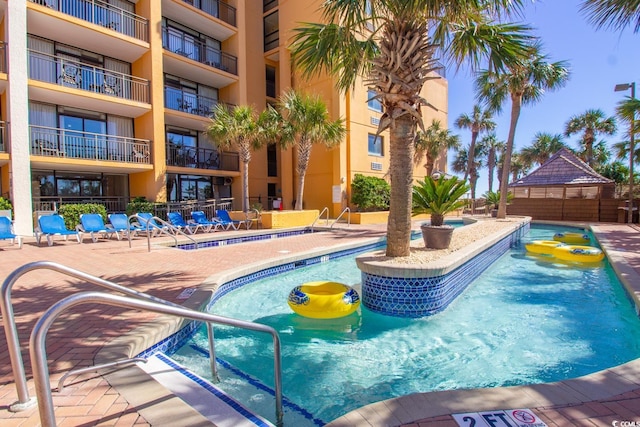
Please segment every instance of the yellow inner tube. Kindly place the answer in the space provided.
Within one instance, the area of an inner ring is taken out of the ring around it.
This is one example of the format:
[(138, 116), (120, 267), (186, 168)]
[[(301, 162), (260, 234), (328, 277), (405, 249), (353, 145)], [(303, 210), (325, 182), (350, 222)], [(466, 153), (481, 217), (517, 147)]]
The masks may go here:
[(558, 241), (552, 240), (553, 241), (545, 240), (535, 240), (524, 245), (527, 251), (532, 253), (548, 255), (552, 255), (553, 251), (556, 247), (564, 245), (564, 243)]
[(553, 240), (558, 241), (569, 244), (585, 244), (590, 243), (590, 239), (588, 234), (584, 233), (557, 233), (553, 236)]
[(553, 256), (561, 260), (579, 262), (601, 262), (604, 258), (604, 254), (600, 249), (590, 246), (568, 245), (560, 246), (554, 249)]
[(342, 283), (327, 281), (319, 281), (315, 282), (309, 282), (294, 288), (290, 293), (288, 299), (288, 303), (294, 312), (306, 317), (321, 319), (328, 319), (346, 316), (356, 311), (360, 304), (360, 298), (357, 292), (351, 287)]

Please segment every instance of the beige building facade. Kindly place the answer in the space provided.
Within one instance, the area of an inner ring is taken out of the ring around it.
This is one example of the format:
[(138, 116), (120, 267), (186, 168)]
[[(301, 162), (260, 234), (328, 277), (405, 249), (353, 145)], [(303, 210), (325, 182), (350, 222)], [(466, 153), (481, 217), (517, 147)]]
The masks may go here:
[[(194, 199), (231, 201), (233, 209), (241, 209), (241, 164), (236, 151), (222, 151), (203, 133), (210, 121), (210, 109), (217, 104), (252, 105), (259, 112), (289, 88), (321, 94), (333, 118), (344, 118), (348, 131), (345, 139), (337, 148), (314, 147), (306, 177), (304, 208), (329, 210), (334, 217), (349, 205), (350, 183), (356, 173), (384, 177), (389, 167), (388, 136), (385, 132), (378, 141), (374, 138), (381, 111), (361, 84), (346, 96), (338, 91), (329, 76), (302, 83), (292, 65), (288, 46), (292, 31), (300, 22), (320, 20), (320, 0), (32, 0), (14, 1), (0, 0), (0, 131), (0, 194), (13, 202), (15, 231), (22, 235), (32, 235), (34, 212), (52, 210), (64, 203), (90, 202), (104, 204), (109, 212), (122, 212), (132, 198), (142, 196), (157, 202), (177, 202)], [(295, 196), (295, 149), (282, 150), (272, 143), (253, 154), (249, 172), (250, 202), (272, 210), (273, 201), (281, 201), (283, 209), (292, 209)], [(427, 126), (435, 118), (447, 123), (447, 82), (444, 77), (427, 81), (423, 95), (433, 107), (422, 110)], [(424, 176), (424, 160), (415, 162), (416, 179)], [(446, 169), (446, 158), (443, 154), (439, 167)]]

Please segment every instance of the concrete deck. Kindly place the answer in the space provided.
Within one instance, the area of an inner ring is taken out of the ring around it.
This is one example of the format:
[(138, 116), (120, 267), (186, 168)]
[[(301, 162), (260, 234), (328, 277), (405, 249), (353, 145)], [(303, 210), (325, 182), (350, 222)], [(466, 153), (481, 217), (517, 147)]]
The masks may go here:
[[(239, 244), (188, 252), (171, 249), (158, 249), (148, 252), (146, 238), (136, 238), (132, 249), (126, 241), (102, 240), (93, 244), (87, 237), (84, 244), (57, 240), (53, 247), (36, 247), (34, 239), (26, 239), (22, 250), (0, 240), (0, 280), (16, 268), (30, 262), (43, 260), (56, 262), (176, 303), (183, 303), (178, 297), (184, 289), (196, 287), (211, 277), (257, 262), (276, 262), (280, 258), (326, 250), (332, 247), (384, 236), (384, 226), (352, 226), (349, 232), (326, 233)], [(581, 378), (554, 384), (475, 390), (463, 390), (413, 395), (376, 403), (347, 414), (330, 424), (336, 426), (458, 426), (450, 414), (454, 413), (529, 407), (550, 426), (575, 426), (612, 425), (613, 421), (640, 421), (640, 359), (626, 364)], [(149, 383), (148, 378), (126, 371), (104, 376), (89, 374), (69, 378), (62, 393), (52, 393), (58, 426), (212, 425), (161, 388)], [(105, 306), (87, 305), (73, 309), (54, 324), (48, 335), (47, 346), (52, 387), (56, 387), (59, 378), (69, 370), (91, 365), (101, 351), (131, 332), (166, 327), (154, 314)], [(14, 286), (12, 296), (31, 397), (35, 395), (27, 346), (30, 333), (36, 320), (54, 303), (67, 296), (82, 290), (97, 290), (95, 286), (54, 272), (41, 270), (27, 273)], [(623, 224), (598, 224), (594, 230), (632, 296), (637, 300), (640, 295), (640, 228)], [(40, 426), (37, 405), (23, 412), (9, 412), (8, 408), (17, 398), (3, 329), (0, 341), (0, 423), (4, 426)], [(154, 340), (146, 336), (140, 336), (141, 341)]]

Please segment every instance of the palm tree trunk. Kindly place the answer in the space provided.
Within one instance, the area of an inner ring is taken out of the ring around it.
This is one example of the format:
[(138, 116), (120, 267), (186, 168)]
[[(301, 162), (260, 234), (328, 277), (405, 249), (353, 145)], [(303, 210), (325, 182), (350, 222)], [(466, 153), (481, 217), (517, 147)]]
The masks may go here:
[(304, 186), (306, 171), (308, 167), (311, 152), (312, 148), (312, 144), (303, 136), (297, 146), (298, 152), (297, 166), (298, 182), (297, 196), (294, 209), (299, 210), (303, 210), (303, 202)]
[(471, 173), (471, 171), (475, 161), (475, 148), (476, 142), (479, 132), (475, 131), (472, 131), (472, 136), (470, 145), (468, 150), (467, 157), (467, 167), (464, 176), (464, 180), (466, 181)]
[(244, 161), (243, 164), (242, 193), (243, 192), (242, 202), (242, 206), (243, 212), (247, 212), (249, 209), (249, 184), (248, 186), (249, 180), (249, 161)]
[(512, 94), (512, 106), (510, 122), (510, 128), (505, 151), (502, 174), (502, 179), (500, 183), (500, 200), (498, 209), (497, 218), (504, 219), (506, 216), (507, 196), (508, 192), (509, 176), (511, 165), (511, 159), (513, 151), (515, 132), (521, 109), (522, 96), (518, 94)]
[(389, 172), (391, 180), (390, 205), (387, 229), (387, 243), (386, 256), (393, 257), (410, 256), (411, 222), (412, 192), (413, 186), (413, 165), (415, 125), (410, 117), (404, 116), (396, 119), (395, 126), (390, 127), (390, 165)]
[(492, 148), (489, 152), (488, 157), (488, 190), (490, 192), (492, 191), (493, 183), (493, 175), (495, 167), (495, 152)]

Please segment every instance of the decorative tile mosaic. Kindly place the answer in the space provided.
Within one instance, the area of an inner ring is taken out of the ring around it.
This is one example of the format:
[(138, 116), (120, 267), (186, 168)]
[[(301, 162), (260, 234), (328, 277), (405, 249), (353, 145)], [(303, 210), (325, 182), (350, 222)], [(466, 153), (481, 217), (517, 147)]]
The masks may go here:
[(399, 317), (416, 318), (435, 314), (443, 310), (474, 280), (495, 261), (517, 243), (530, 229), (531, 224), (527, 223), (515, 231), (448, 274), (441, 276), (422, 278), (386, 277), (362, 272), (362, 302), (368, 309), (382, 314)]

